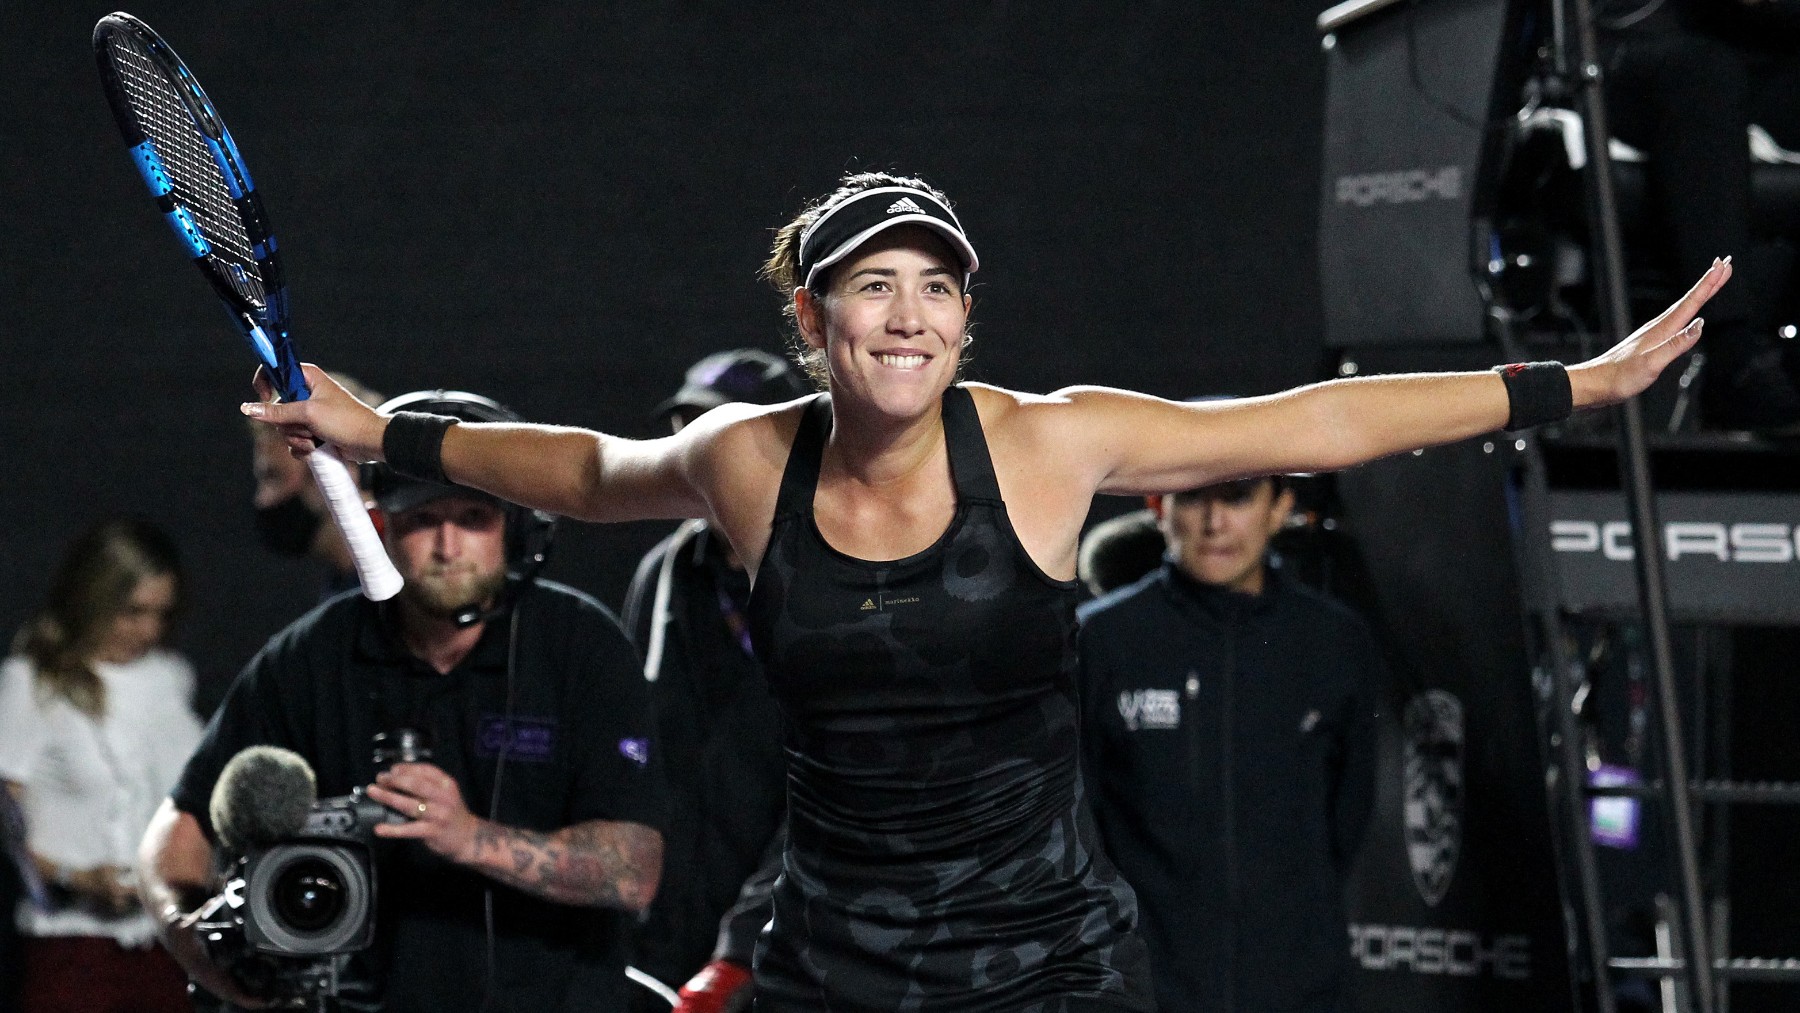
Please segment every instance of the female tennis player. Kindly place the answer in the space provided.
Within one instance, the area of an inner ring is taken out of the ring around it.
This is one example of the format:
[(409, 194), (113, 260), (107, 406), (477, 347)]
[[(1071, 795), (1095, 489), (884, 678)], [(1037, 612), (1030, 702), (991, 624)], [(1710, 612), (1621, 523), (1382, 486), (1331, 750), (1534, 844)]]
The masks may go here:
[(913, 178), (858, 173), (779, 230), (765, 273), (787, 300), (803, 359), (828, 393), (775, 406), (723, 405), (671, 437), (640, 442), (566, 427), (467, 424), (423, 415), (379, 416), (308, 366), (314, 397), (298, 404), (247, 403), (246, 414), (278, 426), (299, 454), (316, 438), (414, 475), (454, 480), (530, 506), (592, 521), (704, 517), (723, 531), (756, 579), (749, 613), (756, 647), (787, 716), (791, 834), (755, 969), (758, 1009), (1144, 1010), (1152, 1006), (1132, 895), (1097, 849), (1077, 781), (1074, 652), (1077, 537), (1095, 493), (1139, 495), (1279, 472), (1326, 471), (1617, 402), (1641, 391), (1700, 335), (1696, 312), (1731, 274), (1718, 262), (1679, 303), (1603, 355), (1578, 365), (1520, 364), (1492, 372), (1384, 376), (1330, 381), (1271, 396), (1193, 404), (1089, 386), (1037, 396), (956, 380), (971, 308), (966, 284), (979, 259), (944, 194)]

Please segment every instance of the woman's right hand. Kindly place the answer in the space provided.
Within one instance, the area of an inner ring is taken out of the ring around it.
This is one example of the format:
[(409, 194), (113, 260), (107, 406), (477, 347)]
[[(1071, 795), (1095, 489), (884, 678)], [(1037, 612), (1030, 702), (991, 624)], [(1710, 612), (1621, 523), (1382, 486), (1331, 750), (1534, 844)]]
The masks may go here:
[(296, 457), (304, 457), (319, 443), (332, 444), (347, 461), (382, 460), (381, 443), (387, 420), (349, 393), (322, 369), (311, 364), (302, 364), (302, 370), (312, 394), (307, 400), (287, 403), (278, 402), (274, 384), (260, 366), (252, 382), (260, 401), (243, 403), (241, 410), (248, 417), (276, 427)]
[(118, 916), (130, 913), (139, 907), (139, 899), (130, 870), (115, 865), (103, 865), (95, 867), (75, 870), (63, 869), (56, 880), (86, 903), (109, 915)]
[(114, 914), (122, 916), (138, 909), (140, 905), (133, 874), (130, 869), (108, 865), (97, 869), (95, 896)]

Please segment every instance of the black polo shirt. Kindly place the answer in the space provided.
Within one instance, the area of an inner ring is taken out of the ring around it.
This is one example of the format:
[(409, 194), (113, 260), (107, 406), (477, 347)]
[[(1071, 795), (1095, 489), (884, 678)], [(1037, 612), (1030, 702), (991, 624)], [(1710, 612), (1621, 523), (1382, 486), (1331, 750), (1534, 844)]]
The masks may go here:
[[(252, 744), (272, 744), (295, 750), (314, 766), (321, 798), (345, 794), (375, 777), (371, 740), (377, 732), (411, 728), (421, 733), (434, 762), (457, 780), (470, 811), (512, 826), (548, 832), (587, 820), (630, 821), (662, 830), (664, 795), (640, 664), (613, 615), (596, 601), (567, 587), (541, 582), (523, 594), (517, 608), (517, 660), (508, 702), (508, 618), (491, 620), (474, 650), (450, 673), (438, 673), (404, 648), (390, 627), (389, 611), (351, 592), (326, 602), (272, 638), (235, 681), (171, 797), (179, 809), (194, 816), (211, 838), (208, 802), (219, 772), (232, 755)], [(415, 842), (378, 842), (378, 940), (369, 964), (385, 982), (386, 1011), (477, 1009), (487, 988), (484, 892), (494, 893), (497, 1010), (624, 1010), (623, 913), (542, 901), (436, 856)], [(498, 750), (510, 738), (497, 810), (490, 814)]]

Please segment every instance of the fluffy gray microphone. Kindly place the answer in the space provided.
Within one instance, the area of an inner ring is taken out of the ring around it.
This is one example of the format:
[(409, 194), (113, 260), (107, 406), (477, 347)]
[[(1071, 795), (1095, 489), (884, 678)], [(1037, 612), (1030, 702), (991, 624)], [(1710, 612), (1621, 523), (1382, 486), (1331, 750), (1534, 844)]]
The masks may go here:
[(259, 744), (240, 751), (224, 766), (209, 801), (209, 815), (221, 846), (238, 855), (290, 838), (302, 828), (317, 797), (315, 774), (306, 760), (292, 750)]

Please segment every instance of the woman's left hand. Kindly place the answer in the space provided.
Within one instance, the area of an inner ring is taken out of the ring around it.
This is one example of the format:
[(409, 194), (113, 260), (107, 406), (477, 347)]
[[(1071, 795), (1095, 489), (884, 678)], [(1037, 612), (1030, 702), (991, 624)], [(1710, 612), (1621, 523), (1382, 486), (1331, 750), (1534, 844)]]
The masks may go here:
[(472, 849), (479, 818), (468, 810), (457, 782), (441, 768), (427, 763), (399, 763), (377, 775), (376, 783), (367, 789), (369, 797), (408, 818), (408, 822), (378, 824), (373, 832), (380, 837), (419, 840), (434, 852), (454, 861), (461, 861)]
[(1683, 298), (1605, 353), (1568, 369), (1576, 410), (1616, 404), (1642, 392), (1678, 357), (1692, 348), (1700, 338), (1703, 321), (1696, 316), (1701, 308), (1732, 275), (1730, 258), (1716, 261)]

